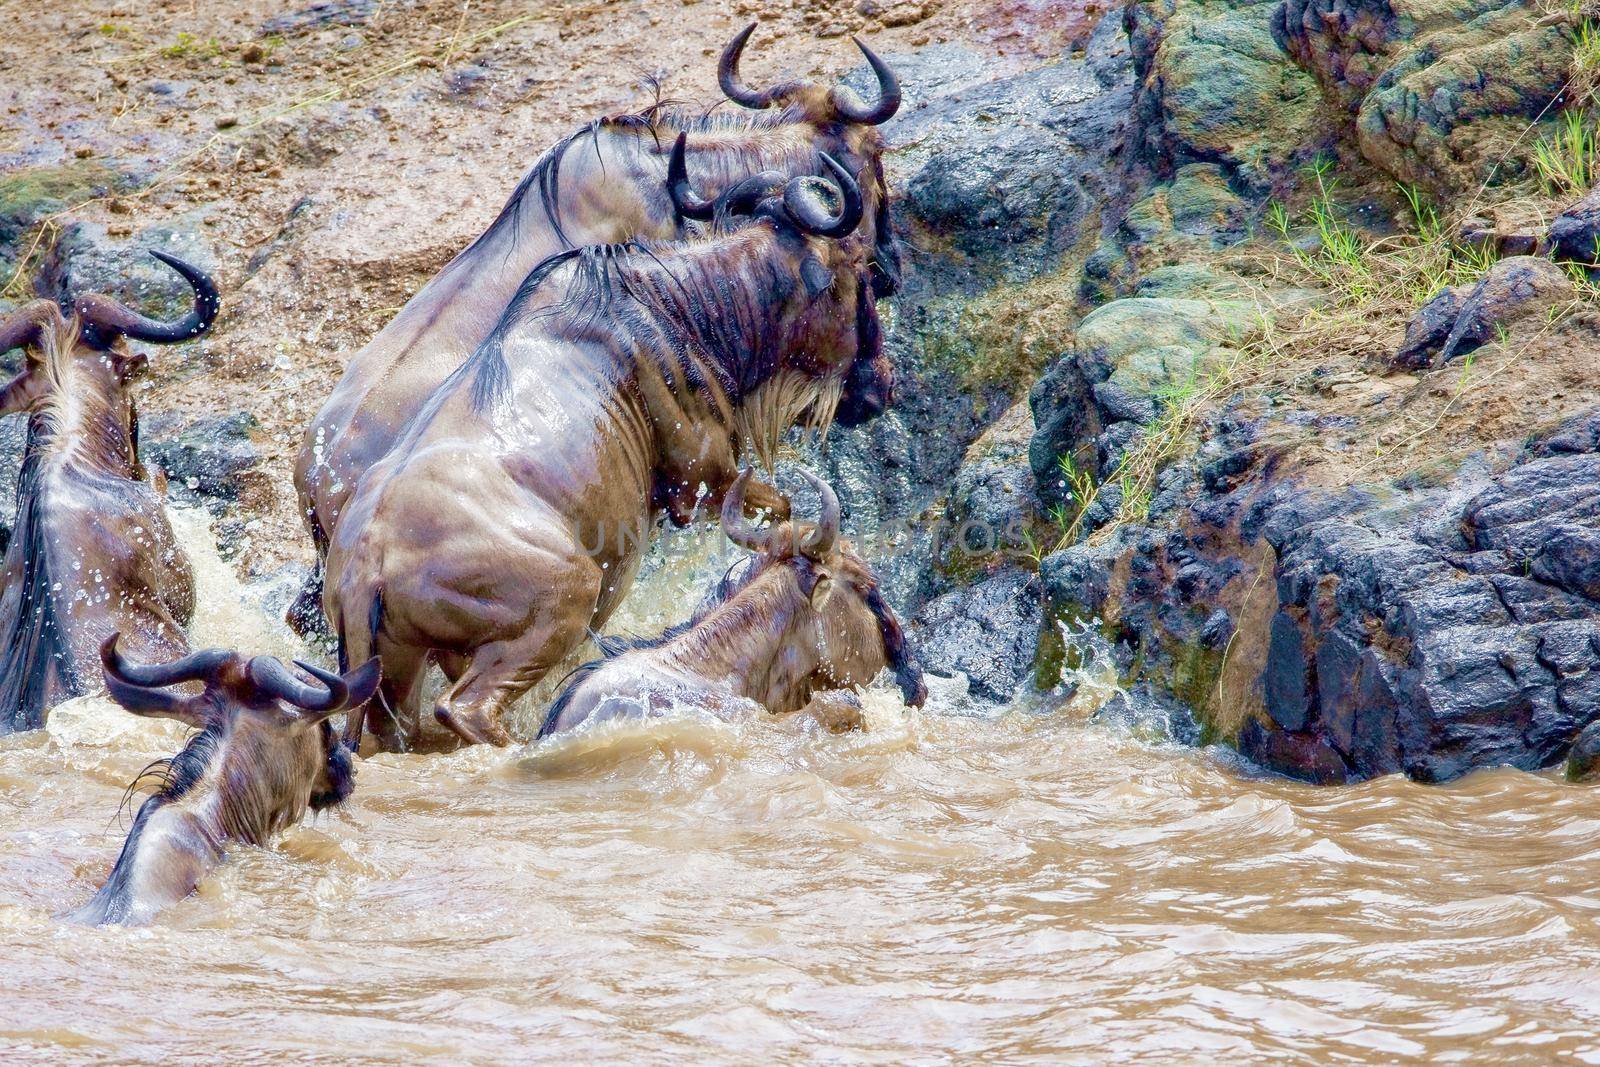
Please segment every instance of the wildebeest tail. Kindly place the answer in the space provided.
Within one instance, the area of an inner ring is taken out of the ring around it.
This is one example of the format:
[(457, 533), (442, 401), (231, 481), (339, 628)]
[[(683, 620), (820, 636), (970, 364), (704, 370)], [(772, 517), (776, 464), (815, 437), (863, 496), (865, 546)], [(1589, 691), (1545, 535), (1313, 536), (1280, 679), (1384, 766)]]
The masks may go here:
[(52, 702), (86, 692), (60, 619), (49, 549), (49, 533), (43, 512), (30, 485), (37, 477), (38, 457), (32, 456), (24, 461), (18, 496), (19, 512), (11, 549), (20, 555), (22, 570), (16, 614), (4, 621), (0, 649), (0, 735), (40, 728)]

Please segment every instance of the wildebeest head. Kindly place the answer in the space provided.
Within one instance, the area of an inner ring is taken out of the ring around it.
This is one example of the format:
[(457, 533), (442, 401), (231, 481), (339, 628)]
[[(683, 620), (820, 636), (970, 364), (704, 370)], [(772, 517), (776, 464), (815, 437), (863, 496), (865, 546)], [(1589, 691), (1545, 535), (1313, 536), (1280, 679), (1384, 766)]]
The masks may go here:
[(220, 306), (217, 290), (208, 276), (196, 268), (159, 250), (150, 253), (182, 275), (194, 291), (194, 306), (184, 317), (168, 323), (145, 316), (102, 294), (86, 294), (75, 298), (72, 317), (68, 320), (51, 300), (31, 301), (0, 324), (0, 353), (19, 346), (26, 348), (26, 366), (0, 390), (0, 416), (31, 409), (64, 388), (69, 375), (88, 379), (90, 391), (105, 398), (130, 440), (134, 429), (128, 385), (148, 368), (145, 356), (129, 351), (126, 339), (165, 344), (190, 340), (203, 334), (214, 321)]
[(827, 483), (802, 469), (801, 475), (820, 497), (821, 511), (816, 524), (784, 522), (762, 529), (753, 525), (744, 515), (744, 495), (751, 473), (748, 469), (741, 473), (725, 498), (721, 522), (730, 541), (756, 554), (750, 581), (772, 568), (792, 569), (800, 595), (805, 596), (805, 628), (818, 654), (817, 688), (841, 688), (869, 683), (885, 666), (892, 671), (908, 706), (922, 706), (927, 694), (921, 670), (898, 619), (885, 600), (875, 574), (850, 543), (840, 537), (841, 508), (836, 495)]
[[(308, 807), (317, 810), (343, 801), (354, 785), (351, 755), (334, 736), (328, 717), (369, 700), (380, 679), (377, 658), (342, 676), (297, 662), (317, 683), (304, 682), (273, 656), (244, 657), (226, 649), (201, 650), (165, 665), (135, 665), (120, 655), (114, 634), (100, 650), (105, 680), (110, 697), (133, 714), (172, 717), (200, 729), (174, 758), (153, 765), (162, 787), (143, 804), (107, 883), (75, 917), (93, 923), (142, 922), (167, 905), (187, 895), (219, 860), (230, 842), (257, 845), (299, 820)], [(188, 683), (202, 683), (198, 695), (173, 688)]]
[(777, 108), (794, 120), (811, 124), (818, 149), (828, 153), (859, 175), (873, 248), (869, 263), (875, 296), (890, 296), (899, 288), (901, 266), (897, 242), (889, 218), (887, 191), (880, 159), (885, 145), (876, 127), (894, 117), (901, 104), (901, 89), (893, 70), (860, 39), (852, 38), (878, 80), (878, 99), (867, 104), (848, 88), (801, 81), (784, 82), (762, 90), (746, 86), (739, 73), (740, 58), (757, 24), (752, 22), (730, 41), (719, 59), (718, 80), (725, 95), (737, 105), (756, 110)]
[[(684, 161), (685, 135), (679, 134), (669, 162), (668, 187), (676, 208), (688, 217), (714, 222), (724, 229), (763, 224), (771, 227), (791, 258), (792, 276), (799, 281), (796, 297), (772, 308), (776, 318), (771, 325), (773, 350), (795, 353), (791, 369), (812, 382), (826, 383), (806, 411), (762, 414), (755, 422), (771, 430), (799, 421), (823, 429), (845, 410), (851, 425), (877, 412), (866, 410), (874, 402), (886, 406), (892, 390), (892, 371), (883, 357), (881, 331), (866, 267), (870, 249), (849, 240), (862, 222), (865, 206), (860, 185), (844, 164), (825, 154), (821, 157), (828, 176), (789, 177), (770, 171), (743, 179), (714, 199), (700, 198), (689, 185)], [(761, 368), (765, 378), (774, 368)]]

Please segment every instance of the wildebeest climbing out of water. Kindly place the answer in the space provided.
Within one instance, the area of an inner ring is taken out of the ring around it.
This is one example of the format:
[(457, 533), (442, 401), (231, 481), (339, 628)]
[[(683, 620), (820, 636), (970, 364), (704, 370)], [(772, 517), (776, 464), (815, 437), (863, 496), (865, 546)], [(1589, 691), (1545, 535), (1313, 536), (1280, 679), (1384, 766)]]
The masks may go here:
[(190, 340), (207, 331), (220, 308), (216, 288), (203, 272), (163, 252), (151, 252), (184, 277), (194, 291), (193, 310), (175, 322), (156, 322), (99, 293), (79, 296), (69, 317), (49, 300), (31, 301), (0, 323), (0, 352), (23, 345), (27, 364), (0, 392), (0, 415), (29, 412), (28, 436), (19, 482), (16, 527), (6, 553), (0, 607), (0, 734), (40, 727), (52, 705), (97, 688), (96, 650), (111, 632), (121, 631), (136, 655), (165, 660), (188, 652), (184, 631), (195, 606), (193, 573), (138, 459), (136, 413), (130, 385), (148, 369), (145, 357), (129, 351), (126, 338), (165, 345)]
[[(176, 756), (148, 767), (140, 779), (155, 776), (161, 787), (142, 804), (107, 881), (72, 918), (92, 924), (140, 924), (192, 892), (232, 845), (264, 845), (274, 835), (298, 822), (307, 809), (319, 810), (344, 801), (352, 789), (354, 772), (350, 753), (339, 743), (327, 717), (368, 700), (377, 684), (379, 665), (375, 659), (342, 676), (297, 663), (320, 684), (303, 682), (272, 656), (246, 658), (225, 649), (202, 650), (170, 663), (142, 666), (123, 657), (115, 634), (102, 645), (101, 658), (108, 693), (132, 714), (173, 717), (199, 729)], [(197, 696), (174, 691), (172, 687), (197, 681), (205, 686)]]
[[(432, 393), (490, 333), (526, 275), (548, 256), (570, 248), (629, 241), (674, 239), (684, 234), (683, 217), (664, 189), (670, 147), (681, 131), (691, 135), (688, 168), (698, 187), (718, 193), (755, 171), (772, 170), (786, 177), (818, 173), (825, 152), (859, 176), (866, 218), (851, 240), (865, 245), (874, 285), (857, 293), (862, 318), (875, 320), (874, 296), (888, 295), (899, 282), (899, 256), (891, 227), (880, 156), (885, 145), (876, 127), (894, 115), (902, 100), (898, 82), (890, 68), (865, 45), (857, 43), (878, 78), (878, 96), (868, 104), (844, 89), (798, 81), (763, 90), (749, 89), (738, 77), (738, 62), (754, 24), (731, 41), (719, 65), (719, 82), (732, 100), (758, 113), (695, 115), (671, 105), (596, 120), (552, 147), (527, 173), (489, 229), (445, 266), (347, 365), (341, 380), (307, 429), (294, 471), (301, 509), (321, 554), (359, 478), (387, 452)], [(893, 372), (880, 347), (866, 347), (848, 377), (837, 415), (847, 426), (880, 414), (892, 397)]]
[(728, 576), (695, 617), (652, 640), (599, 639), (604, 658), (579, 668), (550, 709), (539, 735), (544, 738), (592, 721), (659, 714), (683, 705), (731, 717), (763, 709), (776, 715), (806, 710), (831, 727), (847, 725), (860, 710), (848, 690), (869, 683), (886, 666), (893, 672), (908, 706), (921, 706), (927, 694), (919, 665), (870, 568), (840, 535), (840, 507), (830, 486), (806, 472), (801, 473), (821, 497), (821, 514), (814, 527), (786, 521), (763, 531), (752, 526), (744, 515), (743, 492), (751, 473), (745, 470), (730, 489), (722, 508), (722, 523), (729, 538), (755, 555)]
[(452, 680), (434, 715), (467, 742), (509, 743), (501, 713), (607, 619), (630, 586), (646, 539), (623, 531), (646, 531), (660, 511), (684, 522), (701, 506), (716, 508), (736, 476), (740, 451), (770, 452), (782, 432), (802, 417), (825, 425), (859, 346), (856, 301), (869, 250), (844, 240), (862, 220), (861, 192), (842, 165), (828, 159), (838, 213), (830, 212), (815, 177), (794, 178), (750, 206), (750, 218), (726, 232), (679, 243), (591, 247), (556, 255), (532, 272), (492, 334), (425, 406), (389, 455), (361, 479), (329, 546), (326, 604), (350, 663), (378, 653), (385, 669), (378, 700), (350, 718), (349, 741), (358, 741), (365, 716), (387, 748), (413, 744), (417, 735), (421, 676), (432, 655)]

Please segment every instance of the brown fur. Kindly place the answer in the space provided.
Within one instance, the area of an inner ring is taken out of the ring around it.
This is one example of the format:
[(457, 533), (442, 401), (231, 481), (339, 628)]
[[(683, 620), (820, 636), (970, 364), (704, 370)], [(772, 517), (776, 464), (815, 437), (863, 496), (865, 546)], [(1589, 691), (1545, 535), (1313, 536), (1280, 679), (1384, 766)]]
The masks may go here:
[(146, 369), (145, 357), (132, 354), (119, 336), (100, 346), (76, 316), (65, 319), (49, 301), (37, 301), (14, 313), (7, 323), (32, 316), (40, 325), (26, 347), (27, 365), (0, 393), (0, 413), (29, 412), (29, 434), (19, 486), (17, 527), (5, 557), (0, 598), (0, 734), (41, 726), (50, 706), (98, 687), (97, 648), (110, 633), (122, 630), (136, 655), (165, 660), (187, 651), (183, 631), (194, 609), (193, 574), (136, 454), (137, 423), (129, 387)]
[[(755, 171), (774, 170), (785, 176), (819, 173), (819, 152), (829, 152), (860, 178), (866, 213), (861, 229), (849, 239), (875, 274), (880, 292), (891, 290), (898, 267), (881, 167), (882, 138), (873, 127), (835, 121), (832, 107), (795, 105), (759, 114), (692, 116), (666, 107), (598, 120), (555, 146), (531, 169), (491, 227), (438, 274), (348, 363), (343, 377), (308, 428), (296, 465), (295, 482), (313, 536), (322, 552), (359, 478), (393, 446), (408, 421), (490, 333), (526, 275), (544, 259), (571, 247), (681, 237), (685, 230), (663, 185), (669, 149), (680, 130), (690, 131), (689, 168), (696, 188), (715, 194)], [(875, 346), (852, 375), (843, 406), (850, 421), (861, 421), (882, 410), (892, 392), (891, 370)]]

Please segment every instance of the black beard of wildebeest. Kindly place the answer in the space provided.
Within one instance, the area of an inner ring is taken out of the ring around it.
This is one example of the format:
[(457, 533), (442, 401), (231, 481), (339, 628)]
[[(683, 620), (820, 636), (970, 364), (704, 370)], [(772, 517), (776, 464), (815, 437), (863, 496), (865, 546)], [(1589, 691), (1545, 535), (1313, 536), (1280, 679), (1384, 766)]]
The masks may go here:
[[(187, 896), (222, 859), (231, 844), (262, 846), (275, 834), (299, 821), (307, 809), (319, 810), (344, 801), (353, 788), (354, 769), (349, 752), (338, 742), (327, 717), (370, 699), (379, 679), (376, 659), (342, 676), (297, 663), (322, 685), (300, 682), (277, 659), (261, 655), (248, 660), (226, 649), (206, 649), (165, 665), (141, 666), (121, 657), (114, 634), (102, 645), (101, 660), (109, 695), (131, 713), (175, 718), (199, 729), (175, 757), (150, 765), (128, 789), (149, 778), (161, 785), (142, 805), (105, 885), (71, 918), (91, 924), (136, 924), (146, 922), (163, 908)], [(196, 697), (173, 691), (170, 686), (201, 681), (205, 690)]]
[(0, 626), (0, 734), (39, 728), (52, 705), (92, 690), (98, 679), (95, 650), (113, 631), (122, 631), (137, 655), (168, 660), (187, 651), (184, 630), (194, 609), (194, 575), (137, 457), (137, 420), (129, 389), (148, 367), (145, 357), (130, 353), (125, 338), (163, 344), (187, 341), (208, 330), (219, 308), (215, 286), (202, 272), (162, 252), (152, 252), (188, 280), (196, 295), (193, 311), (175, 323), (158, 323), (96, 293), (79, 297), (69, 318), (48, 300), (32, 301), (0, 323), (0, 352), (24, 345), (27, 366), (0, 391), (0, 415), (30, 411), (27, 443), (18, 486), (16, 527), (5, 556)]
[(598, 638), (604, 658), (578, 668), (548, 712), (539, 736), (548, 737), (589, 721), (657, 715), (683, 705), (733, 718), (763, 709), (773, 714), (809, 713), (832, 729), (860, 723), (860, 706), (850, 689), (870, 682), (886, 667), (893, 671), (907, 705), (922, 706), (927, 694), (919, 665), (869, 566), (840, 535), (840, 506), (830, 486), (806, 471), (800, 472), (821, 498), (821, 514), (815, 526), (788, 522), (758, 531), (744, 519), (743, 492), (751, 474), (747, 469), (730, 488), (722, 508), (722, 524), (731, 540), (755, 554), (741, 568), (735, 568), (693, 618), (652, 639)]
[[(847, 240), (863, 214), (859, 188), (840, 164), (825, 158), (834, 188), (815, 178), (790, 178), (773, 195), (743, 196), (747, 182), (723, 195), (742, 199), (749, 212), (730, 231), (683, 242), (594, 247), (558, 254), (533, 270), (491, 335), (416, 417), (394, 449), (361, 479), (329, 546), (325, 610), (335, 622), (348, 663), (377, 653), (385, 668), (378, 701), (350, 717), (347, 741), (357, 743), (366, 717), (386, 748), (413, 745), (418, 737), (419, 679), (432, 656), (453, 682), (434, 713), (466, 742), (509, 743), (502, 712), (606, 619), (628, 590), (657, 513), (686, 524), (701, 508), (715, 509), (736, 475), (742, 447), (769, 459), (781, 433), (802, 418), (825, 426), (859, 345), (857, 299), (869, 250)], [(682, 206), (701, 214), (708, 206), (679, 178), (672, 189)], [(841, 205), (835, 215), (823, 204), (823, 190)], [(681, 136), (673, 169), (682, 167)]]
[[(720, 62), (719, 82), (731, 100), (758, 113), (694, 115), (662, 104), (640, 113), (598, 119), (551, 148), (526, 175), (489, 229), (450, 262), (363, 349), (350, 358), (339, 383), (307, 429), (294, 471), (299, 501), (320, 557), (358, 479), (389, 450), (426, 400), (490, 333), (526, 275), (546, 257), (569, 248), (644, 239), (667, 240), (684, 235), (683, 218), (663, 188), (669, 147), (681, 131), (695, 142), (687, 162), (696, 186), (717, 193), (754, 171), (773, 170), (786, 177), (819, 173), (826, 152), (860, 177), (866, 218), (850, 242), (863, 244), (873, 285), (860, 293), (863, 306), (897, 288), (900, 268), (881, 164), (883, 140), (875, 128), (898, 110), (901, 92), (892, 71), (864, 45), (856, 42), (879, 78), (879, 97), (869, 106), (847, 90), (801, 82), (753, 91), (740, 81), (737, 63), (754, 24), (731, 41)], [(847, 378), (837, 415), (848, 426), (879, 415), (893, 398), (893, 369), (878, 346), (864, 348)], [(300, 626), (310, 606), (300, 601), (290, 616)], [(875, 309), (865, 308), (862, 315), (876, 321)]]

